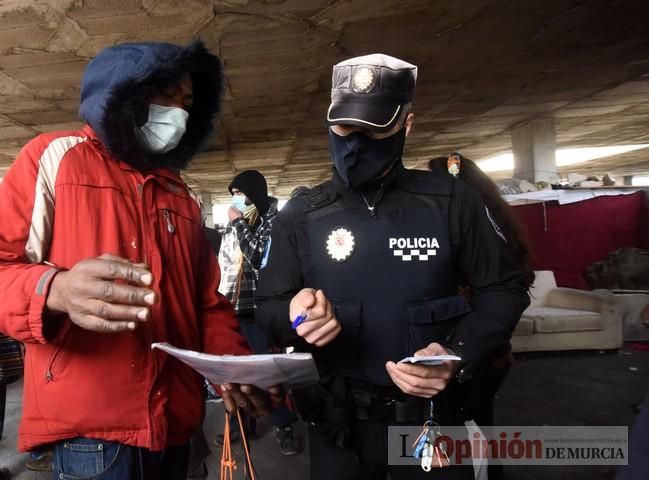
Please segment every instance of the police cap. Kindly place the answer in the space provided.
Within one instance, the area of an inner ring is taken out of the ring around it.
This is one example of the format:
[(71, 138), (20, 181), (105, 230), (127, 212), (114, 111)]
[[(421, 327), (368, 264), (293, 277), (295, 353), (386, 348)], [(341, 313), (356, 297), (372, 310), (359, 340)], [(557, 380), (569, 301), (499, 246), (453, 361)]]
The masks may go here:
[(384, 54), (372, 54), (348, 59), (333, 66), (331, 104), (327, 113), (326, 123), (328, 126), (341, 124), (358, 126), (377, 132), (386, 132), (393, 128), (400, 117), (404, 106), (413, 100), (417, 73), (417, 66)]

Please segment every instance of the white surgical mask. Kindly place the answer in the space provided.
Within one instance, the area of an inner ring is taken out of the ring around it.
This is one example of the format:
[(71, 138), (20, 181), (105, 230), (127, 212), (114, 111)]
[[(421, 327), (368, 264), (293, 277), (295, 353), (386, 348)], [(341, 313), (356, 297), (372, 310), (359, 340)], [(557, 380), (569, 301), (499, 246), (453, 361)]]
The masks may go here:
[(242, 212), (246, 209), (247, 205), (245, 204), (246, 200), (245, 196), (241, 195), (233, 195), (232, 198), (232, 206), (236, 209)]
[(169, 151), (176, 147), (179, 143), (186, 130), (186, 124), (189, 116), (188, 112), (181, 108), (151, 104), (149, 108), (149, 112), (148, 121), (141, 127), (136, 129), (136, 135), (142, 147), (147, 153), (154, 154), (161, 154)]

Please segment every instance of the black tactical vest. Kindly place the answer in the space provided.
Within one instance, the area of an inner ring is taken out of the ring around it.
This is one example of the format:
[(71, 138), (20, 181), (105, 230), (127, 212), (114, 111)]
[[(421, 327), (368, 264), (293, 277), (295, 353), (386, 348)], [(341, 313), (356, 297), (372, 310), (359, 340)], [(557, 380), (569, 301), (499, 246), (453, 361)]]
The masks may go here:
[(342, 325), (342, 331), (332, 343), (316, 351), (315, 356), (321, 372), (352, 377), (375, 384), (390, 385), (391, 381), (385, 369), (386, 360), (398, 361), (433, 342), (444, 343), (458, 318), (469, 310), (466, 300), (457, 294), (457, 285), (453, 268), (447, 216), (450, 192), (437, 192), (429, 187), (407, 189), (402, 186), (388, 191), (376, 209), (376, 216), (372, 217), (363, 205), (350, 203), (350, 198), (337, 198), (328, 204), (326, 191), (311, 193), (315, 205), (306, 215), (311, 258), (304, 284), (321, 289), (334, 306), (336, 317)]

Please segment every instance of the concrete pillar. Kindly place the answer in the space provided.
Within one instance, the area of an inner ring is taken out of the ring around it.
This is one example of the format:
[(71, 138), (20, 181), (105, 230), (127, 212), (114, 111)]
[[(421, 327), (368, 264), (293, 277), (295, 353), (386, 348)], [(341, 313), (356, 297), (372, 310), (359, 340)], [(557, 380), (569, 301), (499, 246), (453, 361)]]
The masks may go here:
[(554, 119), (536, 119), (514, 128), (511, 133), (511, 139), (514, 158), (514, 177), (532, 182), (556, 180), (557, 175), (556, 158), (556, 140)]
[(634, 176), (632, 175), (627, 175), (623, 177), (623, 185), (628, 186), (634, 185), (633, 184), (633, 180)]
[(201, 193), (200, 197), (203, 207), (203, 214), (205, 218), (205, 224), (207, 227), (214, 228), (213, 209), (213, 202), (211, 194), (207, 193)]

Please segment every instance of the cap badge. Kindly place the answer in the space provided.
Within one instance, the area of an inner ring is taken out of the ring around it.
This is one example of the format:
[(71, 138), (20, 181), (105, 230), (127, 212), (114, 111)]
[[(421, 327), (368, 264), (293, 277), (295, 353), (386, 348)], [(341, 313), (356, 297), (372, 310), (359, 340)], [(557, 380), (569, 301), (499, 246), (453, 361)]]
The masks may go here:
[(352, 232), (344, 228), (337, 228), (331, 232), (327, 240), (327, 252), (332, 259), (338, 262), (342, 262), (351, 257), (355, 247), (355, 239)]
[(361, 93), (367, 93), (371, 91), (374, 87), (376, 82), (376, 77), (375, 73), (371, 68), (367, 67), (363, 67), (356, 70), (353, 76), (352, 81), (352, 88), (354, 92)]

